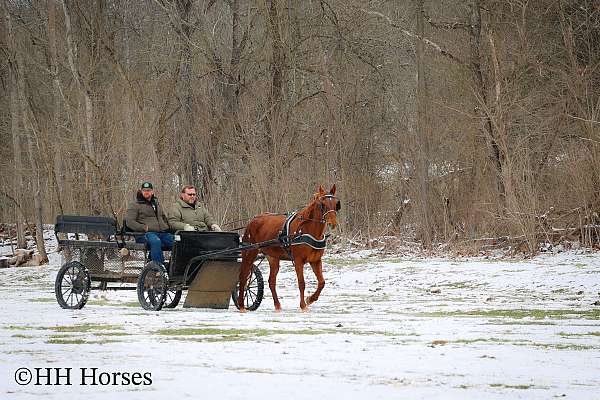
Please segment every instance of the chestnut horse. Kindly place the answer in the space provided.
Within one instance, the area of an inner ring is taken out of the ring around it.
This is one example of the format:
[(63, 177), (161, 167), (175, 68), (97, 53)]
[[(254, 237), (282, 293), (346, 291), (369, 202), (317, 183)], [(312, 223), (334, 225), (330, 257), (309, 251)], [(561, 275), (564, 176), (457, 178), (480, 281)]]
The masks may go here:
[[(260, 252), (266, 255), (270, 266), (269, 285), (274, 302), (275, 310), (280, 311), (281, 307), (276, 290), (276, 280), (280, 265), (280, 260), (292, 260), (295, 268), (300, 294), (300, 307), (302, 311), (308, 311), (308, 306), (318, 300), (319, 296), (325, 285), (322, 269), (322, 259), (325, 244), (324, 231), (327, 224), (334, 229), (337, 224), (337, 212), (341, 207), (340, 203), (335, 196), (336, 188), (334, 184), (329, 193), (325, 192), (321, 186), (308, 205), (289, 218), (284, 215), (264, 213), (253, 218), (246, 228), (242, 241), (248, 244), (253, 244), (270, 241), (280, 244), (274, 246), (254, 248), (242, 251), (242, 260), (239, 278), (239, 292), (238, 305), (241, 312), (245, 312), (244, 303), (244, 290), (255, 259)], [(305, 288), (304, 272), (303, 268), (306, 263), (310, 263), (318, 283), (316, 291), (305, 300), (304, 294)]]

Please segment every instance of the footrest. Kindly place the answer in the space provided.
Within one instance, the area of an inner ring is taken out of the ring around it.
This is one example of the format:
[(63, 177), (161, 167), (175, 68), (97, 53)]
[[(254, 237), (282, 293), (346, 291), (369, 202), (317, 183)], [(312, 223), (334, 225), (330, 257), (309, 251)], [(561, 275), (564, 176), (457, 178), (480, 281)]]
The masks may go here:
[(237, 261), (209, 261), (204, 264), (189, 287), (185, 302), (184, 307), (206, 308), (219, 309), (227, 309), (230, 303), (231, 293), (235, 288), (238, 282), (240, 269), (240, 263)]

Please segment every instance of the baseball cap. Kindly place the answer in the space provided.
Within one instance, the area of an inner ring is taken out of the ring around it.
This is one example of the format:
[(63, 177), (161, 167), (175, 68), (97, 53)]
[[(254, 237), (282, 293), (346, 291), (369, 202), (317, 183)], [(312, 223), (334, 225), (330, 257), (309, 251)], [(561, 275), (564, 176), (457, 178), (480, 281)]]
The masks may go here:
[(144, 182), (143, 182), (141, 186), (142, 189), (153, 189), (153, 186), (151, 182), (146, 182), (148, 181)]

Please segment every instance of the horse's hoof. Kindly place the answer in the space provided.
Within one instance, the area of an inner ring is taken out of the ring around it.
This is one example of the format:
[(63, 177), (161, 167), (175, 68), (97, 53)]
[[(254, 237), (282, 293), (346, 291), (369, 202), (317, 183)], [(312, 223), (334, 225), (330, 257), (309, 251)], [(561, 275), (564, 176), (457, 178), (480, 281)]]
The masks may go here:
[(310, 297), (306, 297), (307, 298), (305, 300), (308, 307), (310, 305), (315, 302), (313, 301), (312, 301)]
[(279, 313), (283, 311), (282, 310), (281, 306), (275, 306), (275, 312)]
[(307, 312), (309, 311), (309, 307), (307, 306), (303, 307), (301, 307), (301, 311), (303, 312)]
[(241, 313), (246, 313), (247, 310), (244, 308), (240, 308), (239, 311)]

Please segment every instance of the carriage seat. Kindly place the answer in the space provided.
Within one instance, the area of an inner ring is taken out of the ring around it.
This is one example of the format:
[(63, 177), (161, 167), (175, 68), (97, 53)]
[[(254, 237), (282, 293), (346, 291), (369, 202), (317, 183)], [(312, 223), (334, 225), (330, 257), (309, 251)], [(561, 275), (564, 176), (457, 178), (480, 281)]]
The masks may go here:
[[(63, 246), (80, 247), (118, 248), (125, 247), (131, 250), (146, 250), (145, 244), (137, 243), (134, 241), (126, 241), (122, 231), (119, 231), (116, 219), (112, 217), (100, 216), (58, 215), (56, 221), (54, 231), (59, 244)], [(86, 236), (85, 240), (82, 239), (82, 235)], [(76, 237), (72, 238), (73, 234)]]
[(60, 245), (66, 245), (75, 246), (84, 241), (80, 236), (85, 234), (86, 244), (96, 244), (100, 247), (118, 247), (116, 239), (117, 230), (115, 218), (100, 216), (58, 215), (54, 228), (56, 237)]
[[(132, 239), (134, 240), (136, 245), (141, 246), (146, 250), (148, 250), (147, 244), (145, 243), (139, 243), (135, 240), (144, 236), (146, 234), (143, 232), (136, 232), (130, 229), (127, 225), (125, 220), (123, 220), (123, 222), (121, 232), (121, 236), (124, 238)], [(172, 249), (164, 247), (161, 249), (164, 251), (171, 251)]]

